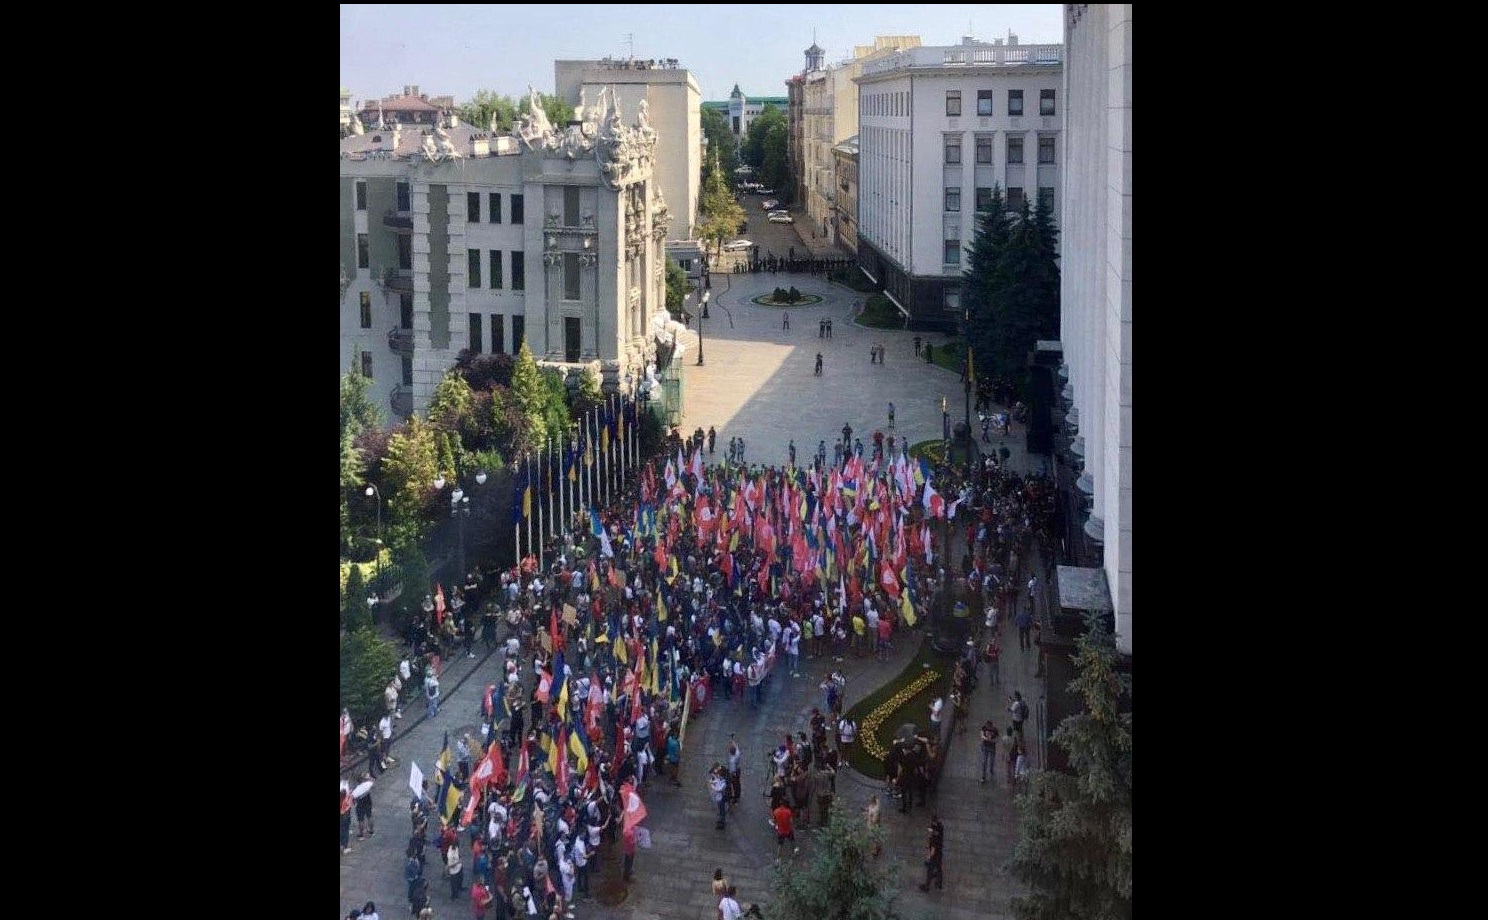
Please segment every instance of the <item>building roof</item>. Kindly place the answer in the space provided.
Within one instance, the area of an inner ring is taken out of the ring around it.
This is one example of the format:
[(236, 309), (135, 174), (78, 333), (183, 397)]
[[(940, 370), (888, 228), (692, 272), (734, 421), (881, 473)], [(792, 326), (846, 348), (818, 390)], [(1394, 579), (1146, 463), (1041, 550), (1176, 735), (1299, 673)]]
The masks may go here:
[[(404, 95), (380, 102), (384, 112), (417, 112), (434, 113), (442, 111), (438, 107), (417, 96), (411, 95)], [(362, 111), (376, 111), (379, 103), (375, 100), (364, 105)]]
[(817, 46), (813, 41), (813, 45), (808, 48), (805, 53), (810, 54), (823, 54), (825, 50)]
[[(383, 130), (367, 128), (363, 135), (351, 135), (340, 140), (340, 155), (355, 160), (367, 159), (369, 154), (381, 152), (399, 159), (409, 158), (415, 154), (422, 154), (424, 137), (430, 132), (414, 124), (398, 132), (396, 150), (394, 144), (395, 133), (391, 128)], [(488, 139), (490, 156), (521, 152), (521, 145), (512, 137), (501, 135), (494, 136), (483, 130), (462, 122), (454, 127), (445, 129), (456, 150), (466, 159), (474, 156), (474, 142), (478, 137)]]
[(730, 95), (733, 96), (738, 96), (742, 95), (738, 84), (736, 82)]

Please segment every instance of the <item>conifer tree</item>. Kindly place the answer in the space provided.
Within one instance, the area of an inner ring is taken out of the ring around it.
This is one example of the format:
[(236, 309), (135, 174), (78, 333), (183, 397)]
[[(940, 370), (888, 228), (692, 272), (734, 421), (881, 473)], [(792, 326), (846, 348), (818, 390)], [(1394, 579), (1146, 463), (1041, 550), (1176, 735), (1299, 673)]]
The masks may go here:
[(892, 867), (871, 855), (883, 843), (883, 827), (869, 827), (857, 811), (839, 805), (833, 808), (828, 825), (813, 832), (813, 845), (809, 854), (779, 864), (772, 878), (770, 907), (765, 914), (773, 920), (893, 920), (899, 916), (893, 907), (897, 892), (892, 884)]
[(542, 379), (528, 344), (524, 339), (512, 373), (511, 392), (520, 413), (524, 430), (514, 432), (512, 442), (514, 450), (521, 451), (533, 450), (545, 440), (546, 430), (545, 418), (548, 399), (548, 390)]

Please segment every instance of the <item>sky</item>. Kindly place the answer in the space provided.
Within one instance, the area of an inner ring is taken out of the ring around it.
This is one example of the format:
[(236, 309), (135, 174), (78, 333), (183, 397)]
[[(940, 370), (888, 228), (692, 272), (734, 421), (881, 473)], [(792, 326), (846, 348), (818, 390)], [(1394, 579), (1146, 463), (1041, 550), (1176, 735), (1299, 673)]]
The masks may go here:
[(785, 96), (785, 80), (804, 69), (804, 50), (814, 42), (825, 50), (828, 65), (851, 57), (853, 45), (869, 45), (876, 35), (918, 35), (925, 46), (953, 45), (969, 34), (980, 40), (1005, 39), (1010, 29), (1022, 44), (1052, 44), (1062, 42), (1062, 5), (748, 5), (407, 5), (341, 4), (340, 9), (340, 86), (359, 102), (401, 93), (404, 85), (418, 85), (422, 94), (453, 96), (459, 105), (483, 88), (512, 97), (525, 95), (529, 83), (540, 92), (554, 92), (554, 60), (616, 58), (675, 59), (696, 78), (704, 101), (724, 101), (736, 82), (746, 96)]

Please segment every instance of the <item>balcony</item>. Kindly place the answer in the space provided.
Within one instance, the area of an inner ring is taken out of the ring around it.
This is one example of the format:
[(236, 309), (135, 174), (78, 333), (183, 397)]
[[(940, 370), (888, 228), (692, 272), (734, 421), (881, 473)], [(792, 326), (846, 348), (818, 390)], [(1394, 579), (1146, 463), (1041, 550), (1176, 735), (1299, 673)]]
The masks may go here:
[(395, 328), (388, 333), (388, 346), (395, 353), (401, 356), (412, 356), (414, 352), (414, 345), (413, 330), (409, 329)]
[(410, 294), (414, 293), (412, 274), (411, 270), (390, 268), (384, 273), (383, 285), (387, 292), (403, 294)]
[(401, 215), (391, 210), (384, 213), (382, 220), (385, 227), (393, 229), (396, 233), (411, 235), (413, 231), (413, 218), (409, 215)]
[(390, 405), (393, 412), (401, 418), (406, 418), (412, 415), (413, 409), (413, 394), (411, 386), (397, 385), (390, 391)]

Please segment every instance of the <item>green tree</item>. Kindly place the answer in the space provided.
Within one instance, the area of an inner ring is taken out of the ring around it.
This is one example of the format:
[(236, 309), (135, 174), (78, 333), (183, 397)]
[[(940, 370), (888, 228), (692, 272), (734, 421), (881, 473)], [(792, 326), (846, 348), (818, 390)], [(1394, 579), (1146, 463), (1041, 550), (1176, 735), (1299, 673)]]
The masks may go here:
[(1129, 710), (1130, 676), (1117, 671), (1113, 639), (1098, 616), (1087, 616), (1085, 634), (1076, 642), (1075, 677), (1069, 687), (1083, 699), (1084, 711), (1063, 720), (1050, 739), (1068, 752), (1073, 775), (1050, 771), (1034, 772), (1027, 792), (1017, 798), (1020, 835), (1008, 869), (1031, 887), (1031, 895), (1012, 899), (1013, 912), (1021, 920), (1122, 920), (1132, 917), (1132, 715)]
[(767, 104), (758, 116), (751, 121), (740, 149), (741, 156), (748, 165), (761, 170), (765, 162), (766, 137), (772, 128), (778, 125), (788, 127), (786, 117), (774, 104)]
[(417, 542), (406, 540), (393, 545), (391, 556), (395, 568), (401, 577), (402, 591), (393, 607), (398, 619), (396, 624), (400, 630), (414, 617), (424, 615), (421, 606), (423, 598), (432, 591), (428, 560)]
[(600, 377), (591, 369), (586, 369), (581, 375), (577, 397), (580, 401), (592, 405), (600, 403), (603, 399)]
[(371, 379), (362, 374), (354, 361), (349, 372), (340, 378), (340, 434), (343, 445), (348, 436), (353, 437), (362, 430), (372, 427), (381, 427), (384, 423), (384, 417), (379, 406), (370, 396)]
[(516, 122), (517, 108), (515, 102), (509, 97), (500, 95), (488, 90), (478, 90), (472, 99), (457, 108), (456, 113), (463, 121), (483, 130), (489, 129), (494, 115), (497, 132), (509, 132)]
[(969, 316), (967, 339), (972, 345), (978, 367), (987, 375), (993, 372), (993, 343), (997, 330), (997, 316), (1006, 280), (1000, 273), (999, 260), (1009, 243), (1011, 221), (1000, 184), (994, 182), (988, 209), (977, 214), (977, 228), (971, 244), (967, 248), (967, 267), (964, 271), (961, 299), (963, 309)]
[(665, 301), (666, 309), (675, 316), (681, 311), (685, 296), (693, 290), (693, 286), (690, 282), (685, 272), (674, 259), (667, 257), (666, 261), (665, 276), (666, 290)]
[(349, 711), (355, 725), (375, 724), (382, 709), (382, 695), (398, 666), (397, 648), (393, 643), (381, 638), (372, 627), (364, 627), (342, 635), (340, 642), (340, 705)]
[(744, 210), (724, 182), (721, 172), (716, 166), (711, 172), (702, 190), (700, 210), (702, 217), (699, 227), (699, 235), (705, 242), (713, 244), (715, 257), (720, 253), (723, 243), (734, 238), (744, 218)]
[(391, 521), (387, 529), (392, 536), (391, 542), (407, 539), (420, 540), (426, 535), (432, 522), (430, 514), (434, 492), (433, 481), (439, 474), (435, 429), (416, 414), (390, 436), (382, 468), (383, 479), (382, 494), (386, 498)]
[(1017, 214), (1006, 213), (999, 188), (994, 186), (992, 208), (980, 217), (978, 230), (969, 249), (969, 265), (963, 276), (962, 304), (971, 317), (968, 337), (975, 347), (979, 373), (1021, 379), (1026, 373), (1026, 356), (1038, 340), (1059, 336), (1059, 274), (1054, 249), (1056, 234), (1049, 215), (1037, 216), (1025, 197)]
[(372, 626), (372, 619), (367, 603), (369, 592), (360, 565), (352, 563), (344, 588), (341, 607), (341, 626), (348, 631), (353, 631), (364, 626)]
[(868, 826), (856, 812), (840, 806), (834, 808), (827, 826), (813, 833), (818, 845), (810, 856), (800, 861), (787, 860), (777, 865), (771, 877), (771, 902), (767, 915), (773, 920), (889, 920), (900, 916), (892, 907), (896, 894), (892, 884), (893, 868), (873, 858), (873, 853), (883, 840), (884, 828)]
[(454, 432), (462, 438), (474, 436), (477, 428), (473, 413), (474, 395), (471, 386), (457, 369), (447, 370), (433, 393), (428, 410), (428, 420), (440, 430)]
[(548, 393), (527, 342), (524, 339), (513, 370), (511, 392), (521, 416), (522, 429), (514, 433), (512, 446), (514, 451), (523, 452), (534, 450), (543, 442), (547, 433), (545, 417), (548, 399)]
[(575, 111), (574, 106), (565, 99), (559, 96), (540, 93), (539, 98), (550, 124), (557, 128), (561, 128), (574, 119)]
[(725, 178), (730, 179), (733, 174), (732, 170), (738, 165), (738, 143), (730, 129), (727, 115), (715, 109), (703, 108), (701, 112), (701, 128), (708, 142), (709, 158), (705, 161), (703, 177), (706, 181), (708, 167), (715, 162), (713, 154), (716, 154), (716, 163), (726, 174)]
[(569, 429), (571, 418), (568, 402), (569, 396), (564, 373), (556, 368), (542, 368), (539, 373), (545, 392), (544, 412), (544, 431), (543, 442), (552, 439), (561, 439)]

